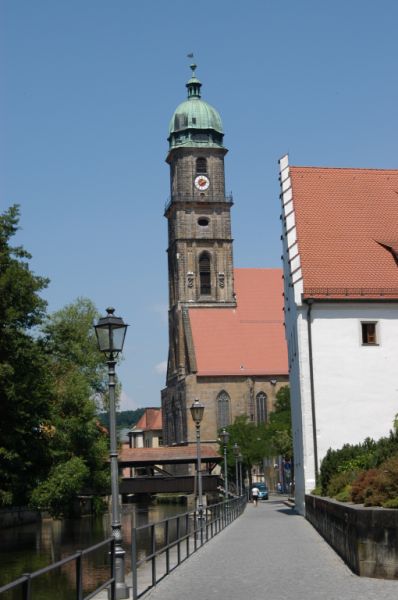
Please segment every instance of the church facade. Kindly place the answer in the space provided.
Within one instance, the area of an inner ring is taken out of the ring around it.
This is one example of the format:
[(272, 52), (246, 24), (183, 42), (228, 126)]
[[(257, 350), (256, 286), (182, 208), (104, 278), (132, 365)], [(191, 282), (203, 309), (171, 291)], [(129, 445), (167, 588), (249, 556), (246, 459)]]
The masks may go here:
[(202, 443), (216, 443), (219, 429), (233, 423), (237, 416), (245, 414), (252, 422), (266, 422), (273, 407), (277, 390), (288, 382), (287, 352), (283, 324), (282, 269), (234, 269), (231, 221), (232, 196), (225, 192), (224, 160), (227, 150), (223, 144), (224, 133), (220, 116), (216, 109), (201, 99), (201, 84), (195, 73), (195, 65), (191, 65), (192, 75), (187, 84), (188, 98), (175, 109), (169, 128), (169, 152), (166, 160), (170, 167), (170, 199), (165, 208), (165, 216), (168, 222), (169, 334), (169, 350), (166, 385), (161, 394), (164, 445), (189, 444), (195, 442), (195, 428), (188, 409), (197, 397), (205, 406), (201, 435)]

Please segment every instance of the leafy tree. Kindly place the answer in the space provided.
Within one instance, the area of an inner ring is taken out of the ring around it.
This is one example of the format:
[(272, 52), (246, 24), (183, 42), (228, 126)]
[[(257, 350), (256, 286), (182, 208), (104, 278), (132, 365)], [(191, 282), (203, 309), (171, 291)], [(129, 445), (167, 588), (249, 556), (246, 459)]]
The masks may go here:
[[(267, 424), (262, 423), (258, 424), (249, 421), (247, 416), (243, 415), (236, 418), (234, 424), (226, 428), (230, 435), (227, 451), (228, 468), (234, 478), (235, 458), (233, 454), (233, 446), (235, 442), (239, 445), (243, 460), (243, 468), (247, 471), (250, 486), (252, 482), (251, 477), (252, 467), (263, 462), (264, 457), (269, 458), (280, 455), (291, 461), (293, 455), (292, 446), (291, 416), (290, 403), (290, 390), (288, 386), (284, 386), (278, 391), (274, 409)], [(223, 453), (223, 448), (220, 442), (220, 453)]]
[(72, 507), (76, 496), (76, 491), (81, 489), (90, 475), (89, 470), (82, 458), (75, 456), (66, 461), (58, 464), (52, 469), (50, 477), (44, 481), (32, 492), (31, 503), (37, 506), (46, 507), (52, 515), (57, 516), (65, 513), (65, 507)]
[[(235, 441), (239, 446), (243, 458), (242, 465), (243, 471), (247, 471), (250, 485), (251, 485), (251, 472), (253, 466), (262, 462), (264, 456), (268, 456), (270, 449), (270, 445), (265, 424), (261, 424), (257, 425), (249, 420), (248, 415), (241, 415), (236, 418), (234, 423), (226, 428), (230, 435), (229, 441), (227, 447), (227, 453), (228, 469), (234, 476), (235, 462), (235, 458), (233, 452), (233, 448)], [(223, 454), (223, 446), (220, 441), (220, 453)]]
[[(32, 503), (37, 506), (47, 508), (55, 515), (72, 513), (73, 508), (73, 499), (79, 492), (88, 491), (98, 496), (107, 491), (109, 469), (106, 462), (108, 444), (107, 437), (97, 418), (97, 406), (103, 398), (107, 389), (107, 369), (102, 355), (97, 348), (93, 324), (98, 315), (93, 303), (86, 299), (79, 299), (74, 303), (69, 305), (49, 317), (43, 328), (44, 342), (51, 366), (52, 378), (52, 396), (50, 402), (50, 418), (45, 433), (48, 437), (51, 454), (51, 466), (46, 479), (41, 481), (32, 497)], [(73, 465), (78, 470), (73, 474)], [(63, 486), (58, 484), (63, 477)]]
[(267, 434), (270, 444), (269, 449), (271, 454), (267, 456), (274, 456), (279, 455), (285, 458), (292, 461), (293, 450), (291, 418), (290, 397), (290, 388), (287, 386), (283, 386), (278, 391), (276, 395), (276, 399), (274, 411), (270, 415), (269, 423), (267, 425)]
[(35, 335), (35, 329), (42, 321), (45, 314), (46, 304), (39, 294), (48, 284), (48, 280), (33, 274), (29, 268), (30, 254), (20, 246), (13, 246), (9, 243), (18, 230), (19, 216), (19, 206), (13, 205), (0, 216), (0, 431), (0, 505), (20, 505), (26, 502), (27, 498), (37, 479), (45, 468), (48, 460), (47, 440), (41, 436), (41, 427), (49, 416), (48, 401), (50, 393), (50, 377), (47, 358), (42, 342)]

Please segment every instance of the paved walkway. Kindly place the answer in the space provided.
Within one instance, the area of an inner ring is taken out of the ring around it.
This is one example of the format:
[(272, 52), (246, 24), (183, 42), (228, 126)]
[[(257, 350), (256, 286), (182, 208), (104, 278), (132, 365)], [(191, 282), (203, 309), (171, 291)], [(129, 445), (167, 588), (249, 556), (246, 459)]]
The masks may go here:
[(257, 509), (249, 503), (244, 514), (209, 542), (144, 596), (145, 600), (203, 600), (218, 600), (222, 598), (229, 600), (259, 599), (270, 600), (378, 600), (396, 600), (398, 596), (398, 581), (391, 581), (357, 577), (304, 518), (297, 515), (284, 505), (279, 497), (271, 497), (268, 502), (259, 503)]

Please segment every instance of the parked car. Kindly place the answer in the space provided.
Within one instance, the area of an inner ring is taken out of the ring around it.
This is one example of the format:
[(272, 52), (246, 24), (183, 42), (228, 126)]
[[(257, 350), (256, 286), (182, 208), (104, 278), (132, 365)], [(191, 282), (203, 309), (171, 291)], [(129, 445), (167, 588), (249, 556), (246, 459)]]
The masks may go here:
[(263, 482), (257, 482), (252, 484), (251, 489), (255, 488), (253, 487), (258, 487), (259, 493), (258, 499), (261, 500), (268, 500), (269, 498), (269, 494), (268, 489), (265, 483)]

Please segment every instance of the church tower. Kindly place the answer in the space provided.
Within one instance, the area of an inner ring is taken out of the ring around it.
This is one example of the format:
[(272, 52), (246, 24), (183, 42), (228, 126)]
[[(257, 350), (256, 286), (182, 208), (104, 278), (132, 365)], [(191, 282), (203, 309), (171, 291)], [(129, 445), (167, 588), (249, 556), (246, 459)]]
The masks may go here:
[(202, 99), (200, 92), (201, 84), (195, 75), (196, 65), (191, 65), (192, 76), (187, 83), (188, 99), (177, 107), (170, 122), (169, 133), (169, 152), (166, 160), (170, 166), (171, 195), (165, 213), (168, 223), (168, 247), (170, 298), (170, 309), (181, 303), (186, 303), (210, 306), (234, 304), (233, 287), (232, 243), (230, 213), (233, 198), (225, 196), (224, 157), (228, 150), (223, 145), (223, 133), (221, 119), (217, 111)]
[(168, 263), (169, 285), (170, 339), (169, 376), (183, 369), (184, 355), (183, 348), (179, 348), (175, 330), (185, 305), (206, 307), (225, 306), (234, 306), (232, 243), (230, 211), (233, 197), (225, 195), (224, 157), (228, 150), (223, 146), (223, 132), (221, 119), (218, 112), (200, 97), (201, 84), (195, 74), (196, 65), (191, 64), (192, 75), (187, 84), (188, 98), (177, 107), (170, 122), (169, 133), (169, 152), (166, 160), (170, 166), (170, 198), (165, 210), (165, 216), (168, 220)]
[(166, 385), (161, 394), (164, 442), (166, 446), (192, 444), (196, 441), (195, 425), (188, 410), (197, 397), (205, 407), (201, 430), (202, 444), (216, 448), (219, 430), (233, 423), (236, 417), (246, 414), (251, 421), (257, 423), (265, 422), (273, 406), (277, 387), (288, 380), (282, 306), (282, 270), (250, 269), (234, 269), (231, 228), (232, 197), (225, 194), (224, 160), (227, 150), (223, 144), (223, 129), (219, 112), (201, 98), (201, 84), (195, 73), (196, 65), (191, 65), (192, 75), (186, 85), (188, 98), (175, 109), (169, 128), (169, 150), (166, 160), (170, 167), (170, 198), (165, 207), (165, 216), (168, 222), (169, 332), (169, 350)]
[[(227, 196), (225, 192), (224, 160), (227, 150), (223, 145), (223, 128), (219, 112), (201, 98), (201, 83), (195, 75), (196, 65), (191, 64), (192, 75), (186, 85), (188, 98), (176, 108), (170, 122), (168, 142), (169, 150), (166, 161), (170, 166), (170, 197), (165, 208), (165, 216), (168, 221), (169, 332), (169, 351), (167, 377), (167, 387), (169, 391), (183, 387), (185, 376), (195, 371), (195, 366), (189, 363), (189, 354), (184, 329), (189, 326), (187, 314), (188, 307), (235, 307), (233, 272), (233, 259), (230, 210), (233, 203), (231, 195)], [(172, 436), (183, 441), (184, 435)], [(177, 399), (178, 393), (172, 396)]]

